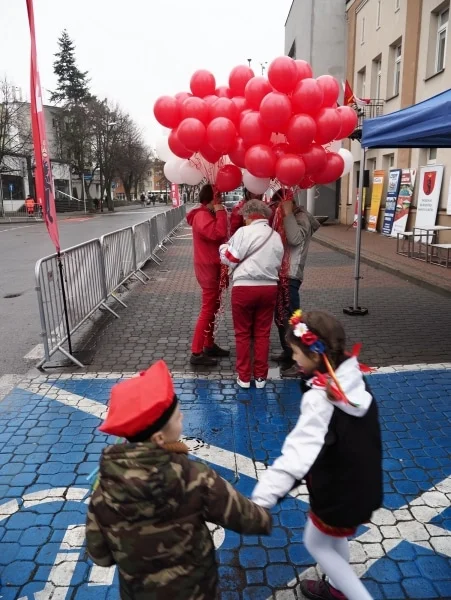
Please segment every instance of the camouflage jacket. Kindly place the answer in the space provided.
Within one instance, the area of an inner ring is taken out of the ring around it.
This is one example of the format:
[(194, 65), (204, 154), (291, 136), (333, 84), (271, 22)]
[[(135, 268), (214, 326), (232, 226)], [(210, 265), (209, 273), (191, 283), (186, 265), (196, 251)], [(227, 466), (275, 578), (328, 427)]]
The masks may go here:
[(271, 518), (268, 512), (245, 498), (208, 466), (189, 459), (186, 455), (169, 452), (151, 443), (127, 443), (108, 447), (102, 452), (99, 484), (91, 499), (87, 517), (87, 552), (94, 562), (102, 567), (118, 564), (121, 600), (212, 600), (216, 597), (217, 567), (213, 542), (206, 521), (240, 532), (250, 534), (269, 534), (271, 527)]

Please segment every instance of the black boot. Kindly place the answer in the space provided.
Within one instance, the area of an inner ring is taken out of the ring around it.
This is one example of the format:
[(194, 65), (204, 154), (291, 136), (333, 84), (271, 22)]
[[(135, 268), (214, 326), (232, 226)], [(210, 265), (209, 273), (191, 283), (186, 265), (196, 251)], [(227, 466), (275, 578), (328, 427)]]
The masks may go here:
[(204, 348), (204, 355), (208, 357), (222, 358), (229, 357), (230, 355), (230, 351), (221, 348), (216, 344), (215, 343), (212, 347), (208, 348)]
[(194, 352), (191, 356), (190, 360), (190, 364), (192, 365), (199, 366), (215, 366), (217, 365), (217, 361), (216, 359), (206, 355), (204, 353), (198, 354), (194, 354)]

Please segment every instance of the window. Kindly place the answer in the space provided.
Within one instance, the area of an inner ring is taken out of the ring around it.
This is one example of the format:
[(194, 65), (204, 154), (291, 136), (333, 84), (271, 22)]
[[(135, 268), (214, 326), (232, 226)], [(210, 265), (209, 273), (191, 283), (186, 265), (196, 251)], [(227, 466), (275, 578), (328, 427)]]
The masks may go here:
[(395, 5), (395, 12), (399, 10), (400, 10), (400, 0), (396, 0), (394, 1)]
[(402, 51), (402, 44), (399, 44), (394, 47), (394, 67), (393, 90), (393, 96), (398, 95), (400, 90), (401, 71)]
[(373, 60), (372, 67), (372, 87), (371, 91), (372, 93), (372, 97), (376, 99), (381, 99), (382, 68), (382, 64), (381, 55)]
[(437, 148), (430, 148), (428, 149), (427, 164), (435, 164), (437, 159)]
[(361, 44), (364, 44), (365, 40), (365, 17), (362, 17), (361, 32)]
[(358, 73), (358, 85), (357, 87), (358, 91), (357, 93), (359, 98), (366, 98), (366, 68), (362, 68)]
[(376, 28), (379, 29), (381, 25), (381, 0), (378, 0), (377, 5), (377, 15), (376, 24)]
[(449, 8), (447, 8), (438, 15), (437, 24), (437, 32), (436, 55), (436, 68), (435, 70), (437, 73), (441, 71), (445, 68), (445, 62), (447, 39), (447, 32), (449, 16)]

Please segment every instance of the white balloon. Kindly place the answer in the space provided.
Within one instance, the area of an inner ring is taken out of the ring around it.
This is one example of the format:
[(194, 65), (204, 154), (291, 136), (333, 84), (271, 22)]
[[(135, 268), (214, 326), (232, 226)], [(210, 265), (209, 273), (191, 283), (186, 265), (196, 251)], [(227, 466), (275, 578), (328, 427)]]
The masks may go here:
[(169, 147), (168, 142), (168, 136), (161, 135), (158, 139), (156, 143), (156, 152), (159, 159), (165, 162), (167, 162), (176, 158)]
[(183, 178), (180, 172), (180, 167), (183, 160), (181, 159), (172, 159), (165, 163), (164, 168), (164, 173), (167, 179), (172, 183), (176, 184), (180, 184), (184, 183)]
[(200, 184), (204, 177), (202, 173), (199, 170), (198, 171), (190, 160), (184, 160), (181, 164), (179, 171), (184, 183), (192, 186)]
[(344, 148), (340, 148), (338, 152), (339, 155), (343, 158), (344, 162), (344, 167), (342, 175), (341, 174), (342, 177), (350, 173), (353, 167), (354, 161), (354, 159), (352, 153), (348, 150)]
[(246, 170), (243, 174), (243, 183), (246, 188), (252, 193), (257, 194), (264, 194), (270, 185), (270, 178), (257, 178), (251, 174)]

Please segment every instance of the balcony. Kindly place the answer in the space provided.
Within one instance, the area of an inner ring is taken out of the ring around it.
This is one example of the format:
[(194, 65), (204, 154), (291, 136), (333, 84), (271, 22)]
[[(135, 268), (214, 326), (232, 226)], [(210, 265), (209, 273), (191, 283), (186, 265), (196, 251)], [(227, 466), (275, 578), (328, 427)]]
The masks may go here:
[(369, 103), (362, 106), (358, 105), (354, 105), (358, 116), (358, 124), (355, 130), (349, 137), (351, 139), (360, 141), (362, 134), (362, 129), (364, 120), (378, 117), (384, 115), (384, 100), (380, 99), (370, 99)]

